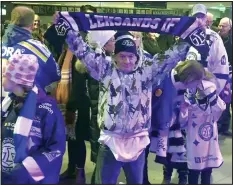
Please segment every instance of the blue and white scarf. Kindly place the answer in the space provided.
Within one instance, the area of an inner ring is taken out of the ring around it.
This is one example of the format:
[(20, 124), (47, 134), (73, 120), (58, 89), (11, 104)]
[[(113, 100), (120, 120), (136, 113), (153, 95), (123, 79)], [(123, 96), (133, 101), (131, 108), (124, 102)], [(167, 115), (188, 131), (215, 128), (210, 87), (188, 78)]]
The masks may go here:
[[(34, 116), (35, 116), (37, 99), (38, 89), (35, 85), (27, 96), (23, 106), (20, 111), (19, 115), (15, 124), (14, 131), (14, 143), (16, 154), (14, 161), (15, 164), (20, 163), (28, 156), (27, 151), (27, 146), (28, 138), (31, 128)], [(8, 110), (15, 96), (14, 94), (9, 94), (9, 95), (5, 97), (1, 104), (1, 111), (2, 115), (1, 115), (3, 118), (7, 116)]]
[(58, 17), (57, 23), (55, 27), (58, 35), (62, 37), (66, 35), (70, 29), (77, 31), (98, 30), (125, 30), (129, 31), (150, 32), (158, 33), (163, 34), (168, 34), (178, 36), (188, 42), (200, 52), (203, 58), (203, 60), (207, 58), (209, 52), (209, 48), (206, 39), (206, 35), (204, 30), (199, 27), (199, 20), (193, 17), (181, 16), (159, 15), (139, 15), (113, 14), (93, 13), (71, 12), (59, 12)]

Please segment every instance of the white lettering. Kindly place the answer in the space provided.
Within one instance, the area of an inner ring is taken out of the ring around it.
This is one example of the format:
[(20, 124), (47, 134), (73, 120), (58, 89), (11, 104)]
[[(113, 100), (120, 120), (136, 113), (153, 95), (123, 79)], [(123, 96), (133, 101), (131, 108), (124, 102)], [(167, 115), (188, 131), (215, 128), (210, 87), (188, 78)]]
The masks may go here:
[(114, 17), (104, 16), (105, 25), (107, 26), (111, 25), (109, 26), (114, 26), (114, 22), (113, 21)]
[(98, 28), (103, 27), (105, 26), (105, 22), (103, 20), (103, 16), (95, 15), (95, 17), (97, 21)]
[(172, 26), (173, 27), (174, 27), (176, 23), (180, 21), (180, 18), (172, 18), (170, 22), (169, 21), (166, 27), (166, 31), (165, 32), (169, 33)]
[(141, 27), (148, 28), (149, 28), (150, 24), (152, 20), (151, 18), (144, 18), (144, 20), (141, 26)]
[(91, 17), (90, 19), (90, 15), (89, 14), (85, 14), (85, 17), (89, 19), (90, 27), (92, 29), (97, 28), (97, 23), (93, 23)]
[(13, 47), (9, 47), (3, 46), (2, 49), (2, 56), (9, 57), (10, 57), (14, 54), (17, 54), (18, 55), (23, 53), (23, 50), (20, 50), (19, 48), (15, 50)]
[(121, 26), (122, 22), (122, 18), (120, 17), (115, 17), (115, 26)]
[(159, 18), (154, 18), (151, 23), (150, 28), (153, 29), (157, 29), (160, 21), (162, 20)]
[(131, 22), (130, 18), (127, 18), (123, 21), (122, 26), (131, 26)]
[(161, 29), (161, 31), (165, 31), (166, 27), (168, 23), (171, 19), (172, 18), (167, 18), (163, 25)]
[(143, 18), (133, 18), (132, 26), (135, 26), (140, 27), (141, 23), (143, 20)]

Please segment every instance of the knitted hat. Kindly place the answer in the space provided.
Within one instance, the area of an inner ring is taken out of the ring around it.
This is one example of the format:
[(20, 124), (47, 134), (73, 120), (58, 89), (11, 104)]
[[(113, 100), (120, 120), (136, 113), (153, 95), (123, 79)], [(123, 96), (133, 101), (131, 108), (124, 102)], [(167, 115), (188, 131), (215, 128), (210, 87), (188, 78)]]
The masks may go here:
[(87, 36), (88, 36), (88, 42), (91, 46), (96, 47), (96, 46), (98, 43), (101, 48), (103, 48), (106, 43), (114, 36), (116, 32), (112, 30), (108, 30), (110, 31), (90, 31)]
[(199, 13), (206, 15), (207, 13), (207, 9), (205, 5), (201, 4), (197, 4), (193, 6), (192, 11), (192, 16), (193, 16)]
[(138, 56), (137, 51), (136, 45), (134, 41), (133, 35), (129, 32), (124, 31), (120, 31), (115, 34), (116, 43), (115, 44), (115, 54), (118, 54), (120, 52), (129, 52), (135, 54), (137, 56)]
[(8, 63), (3, 70), (3, 74), (10, 80), (16, 83), (17, 84), (26, 86), (31, 87), (33, 86), (36, 74), (39, 67), (38, 61), (36, 56), (29, 54), (24, 54), (20, 55), (13, 55), (10, 59), (9, 57)]
[[(36, 110), (37, 101), (38, 89), (34, 82), (35, 82), (35, 78), (39, 67), (38, 61), (36, 56), (29, 54), (20, 54), (14, 55), (9, 59), (5, 69), (3, 69), (3, 74), (10, 80), (17, 84), (27, 86), (32, 88), (27, 94), (23, 106), (20, 110), (20, 112), (16, 121), (14, 129), (14, 134), (13, 136), (16, 154), (15, 156), (14, 163), (19, 163), (23, 161), (28, 155), (27, 151), (28, 151), (27, 145), (31, 128), (35, 114)], [(6, 112), (10, 106), (12, 101), (15, 96), (14, 94), (10, 93), (4, 99), (1, 105), (2, 109), (2, 113)]]

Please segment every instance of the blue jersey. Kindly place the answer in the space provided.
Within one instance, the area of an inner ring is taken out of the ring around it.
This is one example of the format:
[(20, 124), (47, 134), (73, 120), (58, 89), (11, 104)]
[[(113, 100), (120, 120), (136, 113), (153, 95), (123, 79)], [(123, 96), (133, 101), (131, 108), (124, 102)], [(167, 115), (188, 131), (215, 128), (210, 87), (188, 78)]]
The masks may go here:
[(44, 88), (52, 83), (60, 80), (61, 79), (61, 75), (59, 67), (53, 57), (51, 53), (46, 46), (39, 41), (32, 39), (27, 39), (29, 40), (22, 41), (9, 46), (10, 45), (4, 44), (2, 46), (2, 56), (3, 66), (5, 61), (9, 59), (12, 55), (17, 54), (32, 54), (36, 56), (38, 60), (39, 66), (39, 67), (35, 81), (37, 85), (44, 89)]
[[(46, 96), (45, 98), (38, 99), (36, 111), (33, 121), (28, 139), (27, 152), (27, 156), (22, 162), (28, 173), (17, 173), (13, 175), (23, 175), (26, 180), (31, 184), (36, 182), (42, 184), (55, 184), (59, 182), (59, 176), (62, 165), (62, 161), (66, 146), (65, 129), (64, 120), (59, 109), (57, 107), (55, 100)], [(13, 133), (18, 114), (17, 108), (13, 107), (9, 109), (8, 115), (2, 124), (2, 172), (9, 173), (11, 174), (12, 169), (14, 168), (15, 150), (13, 135)]]

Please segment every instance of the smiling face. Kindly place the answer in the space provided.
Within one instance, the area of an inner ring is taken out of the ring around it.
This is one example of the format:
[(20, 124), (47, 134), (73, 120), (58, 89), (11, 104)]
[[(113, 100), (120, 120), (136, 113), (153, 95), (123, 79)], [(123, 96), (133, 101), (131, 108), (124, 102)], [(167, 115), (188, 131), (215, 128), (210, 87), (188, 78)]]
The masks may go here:
[(124, 72), (127, 73), (132, 72), (134, 69), (136, 65), (137, 60), (137, 56), (135, 54), (128, 52), (119, 52), (119, 53), (115, 55), (115, 61), (117, 66), (119, 70)]
[(220, 31), (219, 32), (220, 35), (223, 36), (227, 36), (229, 33), (231, 29), (232, 25), (232, 21), (228, 18), (224, 18), (222, 19), (221, 19), (218, 27)]

